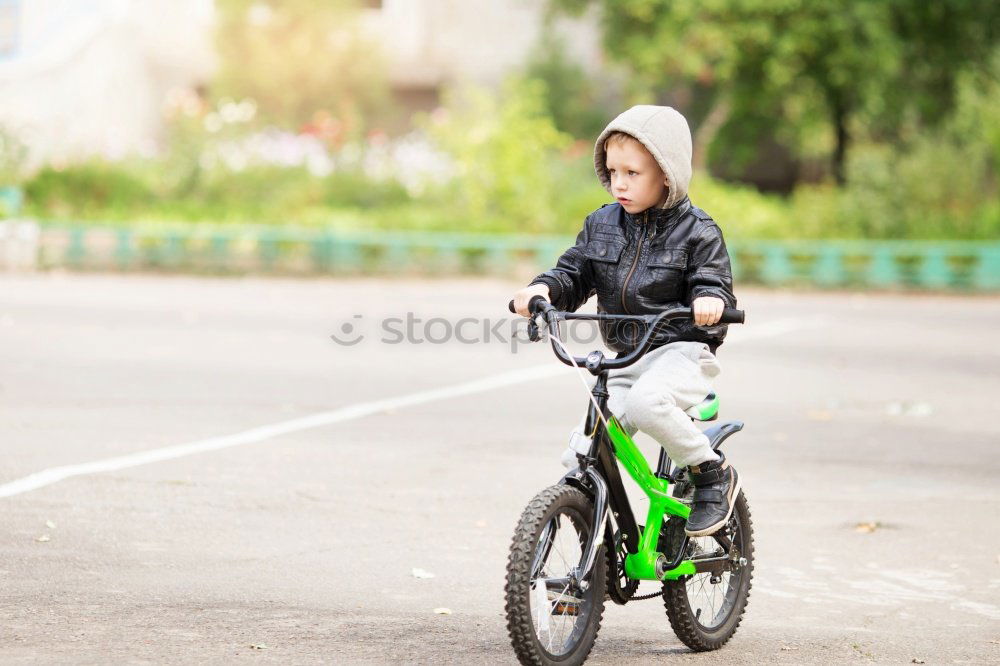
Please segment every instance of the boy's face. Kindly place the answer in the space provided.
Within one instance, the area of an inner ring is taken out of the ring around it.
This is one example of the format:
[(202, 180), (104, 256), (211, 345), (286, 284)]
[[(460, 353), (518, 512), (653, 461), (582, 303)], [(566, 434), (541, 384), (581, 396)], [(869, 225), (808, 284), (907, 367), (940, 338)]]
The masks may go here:
[(607, 142), (606, 147), (606, 166), (609, 172), (613, 194), (626, 211), (632, 214), (641, 212), (651, 207), (663, 205), (668, 195), (668, 184), (666, 176), (653, 157), (638, 140), (627, 140), (623, 142)]

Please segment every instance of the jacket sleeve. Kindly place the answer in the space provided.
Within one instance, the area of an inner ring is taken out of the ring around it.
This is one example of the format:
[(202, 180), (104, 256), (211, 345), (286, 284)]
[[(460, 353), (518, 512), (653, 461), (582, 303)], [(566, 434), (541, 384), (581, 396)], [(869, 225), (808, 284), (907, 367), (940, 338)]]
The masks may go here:
[(585, 303), (596, 291), (594, 284), (590, 263), (584, 254), (584, 249), (588, 241), (588, 230), (586, 222), (583, 228), (578, 234), (574, 245), (565, 251), (559, 258), (555, 267), (536, 276), (528, 285), (543, 284), (549, 287), (550, 301), (558, 310), (574, 312)]
[(730, 259), (726, 247), (721, 230), (716, 224), (711, 223), (706, 226), (693, 245), (687, 272), (687, 277), (689, 304), (696, 298), (703, 296), (715, 296), (724, 301), (726, 307), (735, 308), (737, 302), (733, 291)]

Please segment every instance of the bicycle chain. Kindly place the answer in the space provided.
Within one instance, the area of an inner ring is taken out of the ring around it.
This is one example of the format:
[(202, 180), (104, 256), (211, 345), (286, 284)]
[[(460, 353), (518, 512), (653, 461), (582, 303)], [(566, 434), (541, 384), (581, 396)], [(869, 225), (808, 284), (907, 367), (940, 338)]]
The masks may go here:
[(622, 547), (620, 531), (615, 531), (612, 536), (610, 520), (605, 534), (606, 542), (606, 549), (609, 567), (607, 589), (607, 593), (615, 603), (622, 605), (633, 599), (634, 592), (638, 589), (639, 580), (627, 579), (624, 587), (622, 583), (621, 572), (617, 569), (622, 562), (619, 553)]
[(635, 601), (651, 599), (657, 597), (661, 597), (663, 593), (662, 591), (650, 593), (645, 595), (632, 596), (629, 601)]

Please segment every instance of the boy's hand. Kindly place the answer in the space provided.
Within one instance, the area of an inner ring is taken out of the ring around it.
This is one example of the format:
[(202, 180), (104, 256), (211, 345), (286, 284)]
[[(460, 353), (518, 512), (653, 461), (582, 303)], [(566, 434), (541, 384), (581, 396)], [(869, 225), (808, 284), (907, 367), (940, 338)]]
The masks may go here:
[(693, 316), (696, 325), (703, 326), (711, 326), (718, 322), (721, 318), (725, 305), (724, 300), (711, 296), (704, 296), (694, 299), (692, 304)]
[(515, 293), (513, 299), (516, 312), (525, 317), (531, 317), (528, 308), (528, 304), (532, 297), (536, 295), (542, 295), (547, 301), (551, 301), (548, 286), (543, 284), (535, 284), (524, 288)]

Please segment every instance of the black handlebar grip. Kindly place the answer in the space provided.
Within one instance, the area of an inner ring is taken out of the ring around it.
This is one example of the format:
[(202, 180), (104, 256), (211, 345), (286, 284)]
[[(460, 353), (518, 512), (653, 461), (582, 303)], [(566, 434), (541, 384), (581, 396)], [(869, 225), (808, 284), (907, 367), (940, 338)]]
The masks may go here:
[(546, 302), (547, 300), (544, 296), (540, 295), (534, 295), (529, 301), (528, 305), (528, 309), (530, 313), (535, 314), (537, 311), (535, 306), (539, 302)]
[(728, 324), (732, 323), (737, 324), (742, 324), (745, 320), (745, 311), (733, 308), (725, 308), (720, 319), (719, 323), (723, 323)]
[[(535, 295), (529, 300), (528, 309), (530, 313), (534, 313), (534, 305), (538, 300), (545, 301), (545, 297), (540, 295)], [(509, 301), (508, 308), (511, 313), (516, 313), (513, 299)]]

